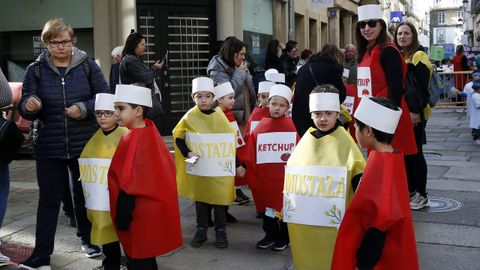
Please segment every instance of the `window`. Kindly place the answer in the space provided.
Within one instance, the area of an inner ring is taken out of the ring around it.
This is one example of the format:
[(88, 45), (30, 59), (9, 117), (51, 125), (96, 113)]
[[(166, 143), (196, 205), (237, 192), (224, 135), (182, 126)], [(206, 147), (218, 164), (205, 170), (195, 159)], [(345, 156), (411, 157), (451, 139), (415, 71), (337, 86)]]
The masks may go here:
[(463, 11), (459, 11), (458, 10), (457, 15), (458, 18), (463, 20), (464, 16), (464, 12)]
[(438, 23), (441, 24), (445, 24), (445, 12), (438, 12)]

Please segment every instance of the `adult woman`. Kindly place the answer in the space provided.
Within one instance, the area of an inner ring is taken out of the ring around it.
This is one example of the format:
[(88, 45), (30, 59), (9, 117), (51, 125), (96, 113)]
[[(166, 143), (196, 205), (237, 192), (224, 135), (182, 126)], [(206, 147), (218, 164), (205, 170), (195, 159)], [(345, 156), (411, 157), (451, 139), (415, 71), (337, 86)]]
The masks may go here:
[(48, 21), (44, 26), (41, 37), (48, 50), (38, 57), (36, 61), (27, 67), (23, 85), (23, 95), (18, 107), (21, 116), (29, 120), (39, 119), (41, 127), (38, 133), (38, 137), (34, 145), (34, 156), (36, 160), (37, 179), (39, 188), (39, 203), (37, 212), (36, 235), (36, 241), (34, 250), (31, 256), (18, 267), (22, 269), (35, 269), (44, 266), (49, 268), (50, 258), (54, 248), (54, 240), (60, 204), (64, 190), (69, 188), (73, 189), (73, 196), (75, 216), (77, 220), (77, 227), (82, 239), (82, 249), (87, 252), (87, 257), (99, 256), (101, 252), (98, 247), (90, 245), (90, 229), (91, 225), (87, 219), (81, 183), (79, 179), (79, 169), (78, 158), (84, 146), (96, 129), (95, 119), (93, 113), (95, 94), (102, 92), (110, 92), (109, 87), (99, 67), (93, 60), (88, 58), (85, 52), (73, 47), (74, 35), (74, 30), (59, 17)]
[(279, 40), (275, 39), (273, 39), (269, 41), (267, 48), (265, 60), (265, 70), (271, 69), (272, 68), (278, 70), (279, 68), (280, 57), (282, 54), (282, 49)]
[(246, 47), (244, 43), (235, 37), (229, 37), (225, 41), (220, 50), (219, 54), (214, 56), (211, 60), (207, 68), (207, 74), (218, 84), (230, 82), (235, 92), (235, 103), (233, 109), (234, 114), (242, 132), (244, 131), (245, 124), (248, 119), (253, 108), (256, 102), (256, 95), (253, 83), (252, 78), (248, 71), (248, 66), (244, 63), (246, 52)]
[(147, 114), (147, 118), (153, 120), (158, 129), (160, 124), (159, 119), (163, 114), (161, 102), (161, 94), (158, 88), (156, 88), (155, 78), (157, 74), (163, 67), (164, 63), (159, 60), (150, 68), (144, 63), (142, 58), (145, 53), (145, 46), (146, 48), (145, 38), (141, 34), (136, 32), (132, 29), (131, 33), (126, 40), (123, 52), (123, 58), (120, 64), (119, 70), (120, 74), (120, 84), (133, 84), (142, 85), (151, 89), (152, 91), (152, 106)]
[(407, 68), (401, 53), (387, 35), (387, 27), (382, 15), (381, 9), (379, 5), (366, 5), (358, 7), (359, 19), (356, 29), (356, 35), (358, 47), (357, 92), (357, 98), (355, 104), (355, 109), (358, 104), (359, 99), (364, 95), (371, 96), (379, 96), (386, 97), (392, 100), (396, 106), (401, 107), (402, 111), (402, 115), (394, 136), (392, 144), (395, 150), (407, 155), (416, 154), (417, 149), (411, 123), (410, 114), (405, 99), (405, 91), (404, 87)]
[(409, 155), (405, 156), (405, 162), (410, 194), (412, 194), (410, 203), (411, 209), (420, 209), (424, 207), (428, 204), (428, 197), (426, 192), (427, 174), (427, 164), (423, 153), (423, 149), (422, 145), (426, 143), (426, 136), (425, 129), (427, 120), (431, 113), (428, 103), (428, 89), (432, 71), (432, 66), (427, 55), (424, 51), (418, 40), (418, 34), (414, 25), (409, 22), (401, 22), (398, 26), (395, 32), (395, 44), (402, 49), (403, 54), (408, 67), (408, 76), (414, 76), (416, 84), (414, 89), (406, 88), (406, 99), (412, 121), (418, 153), (413, 155)]
[[(466, 71), (470, 69), (468, 65), (467, 57), (462, 53), (464, 53), (464, 49), (463, 45), (459, 45), (456, 47), (456, 51), (454, 56), (452, 60), (453, 64), (453, 70), (454, 72), (461, 71)], [(467, 76), (462, 74), (454, 75), (455, 87), (458, 90), (462, 92), (465, 85), (468, 81), (468, 77)]]
[(316, 85), (331, 84), (340, 91), (340, 104), (345, 100), (346, 92), (342, 79), (343, 67), (343, 57), (338, 47), (333, 44), (326, 44), (319, 53), (311, 57), (307, 63), (301, 67), (298, 72), (295, 92), (294, 95), (292, 113), (292, 119), (300, 136), (302, 136), (310, 127), (314, 127), (314, 124), (310, 116), (309, 107), (309, 95)]
[[(0, 228), (2, 225), (3, 221), (6, 210), (10, 184), (9, 171), (8, 164), (0, 164)], [(0, 70), (0, 108), (6, 107), (11, 104), (12, 98), (12, 93), (8, 83), (1, 69)], [(1, 253), (0, 254), (0, 263), (9, 261), (9, 258)]]
[(301, 53), (300, 59), (298, 65), (301, 66), (305, 64), (309, 59), (312, 56), (313, 52), (309, 49), (304, 49)]

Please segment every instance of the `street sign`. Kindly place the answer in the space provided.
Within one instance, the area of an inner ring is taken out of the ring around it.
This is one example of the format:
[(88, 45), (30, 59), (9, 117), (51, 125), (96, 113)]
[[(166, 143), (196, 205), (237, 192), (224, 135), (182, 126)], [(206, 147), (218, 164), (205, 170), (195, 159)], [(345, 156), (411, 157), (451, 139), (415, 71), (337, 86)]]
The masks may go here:
[(330, 8), (334, 7), (334, 1), (332, 0), (311, 0), (311, 7), (314, 8)]
[(403, 12), (399, 11), (392, 11), (390, 14), (390, 22), (393, 23), (399, 23), (403, 21)]

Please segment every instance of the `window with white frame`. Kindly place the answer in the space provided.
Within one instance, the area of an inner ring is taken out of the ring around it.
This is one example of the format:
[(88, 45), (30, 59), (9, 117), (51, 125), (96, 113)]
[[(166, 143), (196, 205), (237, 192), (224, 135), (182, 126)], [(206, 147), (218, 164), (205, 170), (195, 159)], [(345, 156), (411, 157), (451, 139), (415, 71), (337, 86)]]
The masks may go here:
[(441, 24), (445, 24), (445, 12), (438, 12), (438, 23)]

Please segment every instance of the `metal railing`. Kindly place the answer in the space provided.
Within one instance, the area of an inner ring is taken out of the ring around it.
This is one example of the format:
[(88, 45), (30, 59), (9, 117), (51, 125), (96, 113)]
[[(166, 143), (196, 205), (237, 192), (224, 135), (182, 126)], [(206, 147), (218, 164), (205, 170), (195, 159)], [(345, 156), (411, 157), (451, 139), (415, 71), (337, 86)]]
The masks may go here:
[(440, 92), (439, 99), (435, 107), (442, 108), (451, 108), (466, 109), (466, 98), (463, 94), (463, 89), (466, 84), (472, 81), (472, 75), (473, 71), (471, 70), (469, 71), (443, 72), (439, 72), (438, 74), (440, 77)]

